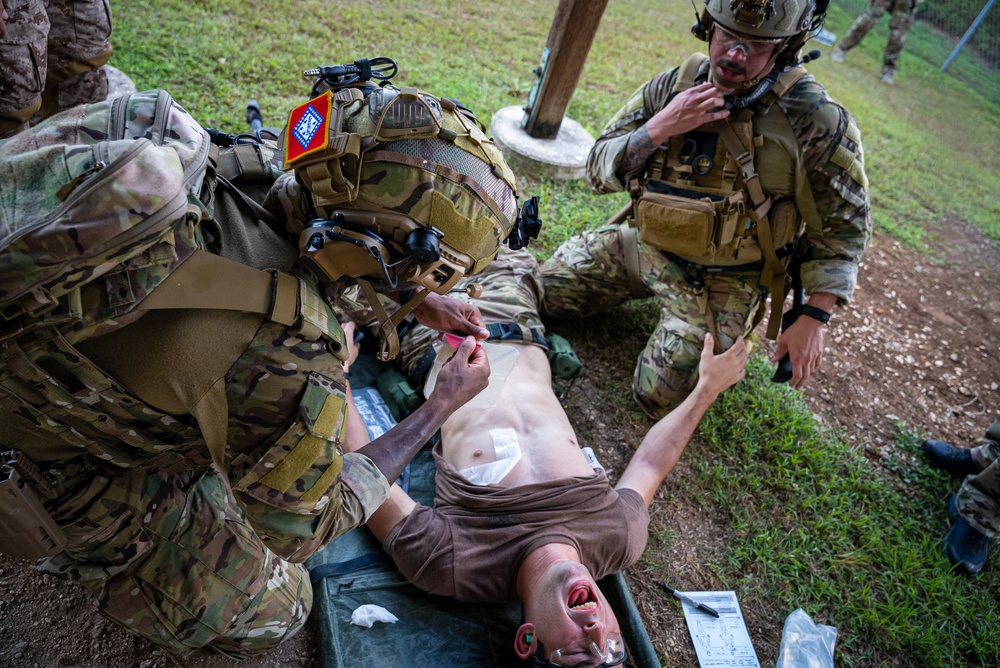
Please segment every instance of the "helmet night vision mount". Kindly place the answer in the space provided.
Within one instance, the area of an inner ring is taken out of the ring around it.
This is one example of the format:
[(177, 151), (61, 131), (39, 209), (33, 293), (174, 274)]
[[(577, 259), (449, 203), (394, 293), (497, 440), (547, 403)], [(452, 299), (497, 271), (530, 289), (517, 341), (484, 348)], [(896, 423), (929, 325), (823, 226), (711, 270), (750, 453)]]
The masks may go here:
[[(472, 112), (451, 99), (440, 98), (415, 88), (392, 86), (390, 80), (397, 70), (395, 61), (383, 57), (305, 71), (304, 76), (315, 77), (312, 99), (292, 110), (284, 135), (284, 166), (304, 189), (311, 220), (299, 238), (302, 263), (323, 282), (354, 276), (380, 321), (383, 341), (382, 359), (391, 359), (399, 351), (395, 327), (430, 292), (447, 293), (463, 278), (478, 273), (494, 258), (503, 242), (515, 250), (539, 234), (538, 197), (529, 198), (519, 210), (513, 172)], [(389, 290), (421, 286), (425, 288), (390, 317), (382, 311), (370, 282), (374, 281)]]

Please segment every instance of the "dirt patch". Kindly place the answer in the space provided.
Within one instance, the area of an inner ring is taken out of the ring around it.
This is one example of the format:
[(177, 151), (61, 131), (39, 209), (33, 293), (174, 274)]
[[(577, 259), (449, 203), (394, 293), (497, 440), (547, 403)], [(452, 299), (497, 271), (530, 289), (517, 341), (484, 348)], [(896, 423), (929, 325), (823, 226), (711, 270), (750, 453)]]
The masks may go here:
[[(914, 431), (968, 445), (981, 435), (1000, 407), (1000, 256), (996, 246), (960, 222), (946, 224), (930, 258), (907, 249), (887, 238), (877, 236), (862, 265), (856, 302), (836, 313), (827, 330), (823, 366), (803, 392), (818, 419), (842, 428), (852, 443), (876, 465), (892, 448), (900, 423)], [(179, 660), (108, 623), (93, 611), (77, 587), (36, 572), (27, 563), (0, 556), (0, 665), (22, 668), (57, 666), (101, 666), (109, 668), (159, 668), (176, 665), (211, 668), (237, 665), (226, 658)], [(657, 651), (678, 666), (698, 665), (683, 618), (676, 604), (666, 605), (655, 587), (658, 580), (689, 590), (721, 588), (722, 584), (704, 565), (724, 554), (727, 528), (710, 503), (688, 493), (691, 462), (702, 455), (705, 446), (696, 438), (652, 505), (651, 537), (644, 559), (626, 573), (634, 596)], [(631, 370), (611, 361), (610, 345), (624, 346), (637, 354), (646, 340), (639, 328), (628, 328), (615, 339), (600, 331), (577, 346), (587, 370), (569, 397), (568, 410), (583, 443), (593, 446), (613, 477), (621, 473), (633, 448), (649, 425), (644, 418), (612, 418), (589, 400), (605, 383), (621, 389), (621, 401), (628, 402)], [(740, 600), (761, 665), (774, 665), (784, 617), (748, 596)], [(303, 632), (269, 655), (239, 664), (247, 668), (319, 665), (317, 630), (312, 620)]]

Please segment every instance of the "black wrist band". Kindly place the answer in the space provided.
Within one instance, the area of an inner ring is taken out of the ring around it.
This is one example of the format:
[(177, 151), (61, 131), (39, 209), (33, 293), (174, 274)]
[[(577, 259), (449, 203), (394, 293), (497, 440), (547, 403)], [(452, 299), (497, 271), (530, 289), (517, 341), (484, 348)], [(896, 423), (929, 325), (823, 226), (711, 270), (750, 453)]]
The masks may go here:
[(810, 317), (817, 320), (825, 325), (829, 321), (831, 314), (828, 312), (816, 307), (805, 304), (800, 307), (800, 314)]

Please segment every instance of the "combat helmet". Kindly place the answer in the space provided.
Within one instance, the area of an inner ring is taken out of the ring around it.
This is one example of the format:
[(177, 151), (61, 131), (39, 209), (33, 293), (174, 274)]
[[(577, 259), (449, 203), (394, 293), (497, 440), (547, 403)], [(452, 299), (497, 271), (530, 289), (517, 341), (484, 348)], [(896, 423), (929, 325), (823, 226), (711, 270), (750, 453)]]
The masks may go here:
[[(500, 152), (473, 113), (455, 101), (414, 88), (393, 86), (389, 81), (397, 65), (386, 57), (306, 71), (306, 76), (316, 76), (310, 100), (291, 111), (284, 135), (284, 169), (291, 170), (308, 200), (311, 222), (300, 232), (299, 244), (302, 263), (322, 280), (335, 281), (345, 276), (355, 277), (366, 292), (370, 305), (378, 311), (370, 285), (374, 281), (391, 290), (403, 285), (420, 286), (437, 293), (449, 292), (462, 277), (480, 272), (494, 258), (504, 242), (516, 250), (538, 235), (537, 198), (530, 198), (519, 212), (514, 175)], [(394, 314), (391, 328), (427, 294), (425, 290)], [(382, 356), (394, 357), (395, 338), (387, 322), (381, 324), (390, 341)]]
[(781, 40), (774, 60), (778, 68), (785, 69), (795, 64), (798, 52), (806, 41), (824, 22), (829, 0), (704, 0), (705, 7), (692, 27), (692, 33), (701, 40), (708, 41), (713, 23), (717, 23), (729, 31), (755, 38)]

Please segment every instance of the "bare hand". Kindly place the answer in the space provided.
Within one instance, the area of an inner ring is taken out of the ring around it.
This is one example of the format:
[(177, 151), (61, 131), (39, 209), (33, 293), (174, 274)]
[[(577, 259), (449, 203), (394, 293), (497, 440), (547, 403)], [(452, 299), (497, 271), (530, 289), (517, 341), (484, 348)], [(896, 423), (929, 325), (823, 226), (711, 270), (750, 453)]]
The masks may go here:
[(479, 309), (474, 305), (468, 302), (434, 293), (430, 293), (418, 307), (411, 312), (420, 324), (440, 332), (450, 332), (466, 336), (472, 336), (480, 340), (485, 340), (489, 335)]
[(699, 384), (704, 384), (705, 388), (713, 392), (717, 395), (742, 380), (745, 375), (745, 368), (748, 357), (748, 347), (744, 339), (737, 339), (728, 350), (719, 355), (714, 355), (714, 338), (708, 332), (705, 337), (699, 368)]
[(0, 2), (0, 38), (5, 37), (7, 32), (6, 27), (6, 21), (10, 18), (2, 2)]
[(453, 410), (466, 403), (486, 388), (489, 382), (490, 368), (485, 350), (477, 346), (475, 337), (467, 336), (450, 359), (441, 366), (431, 398), (440, 397), (449, 400)]
[(823, 323), (810, 317), (800, 316), (793, 324), (780, 335), (777, 341), (777, 350), (770, 361), (777, 362), (788, 352), (792, 367), (792, 377), (789, 382), (790, 386), (796, 389), (800, 389), (812, 373), (820, 366), (823, 348)]
[(646, 127), (652, 141), (658, 145), (670, 137), (685, 134), (705, 124), (728, 117), (731, 113), (723, 108), (724, 100), (722, 93), (709, 81), (681, 92), (672, 99), (668, 105), (661, 110), (646, 123)]

